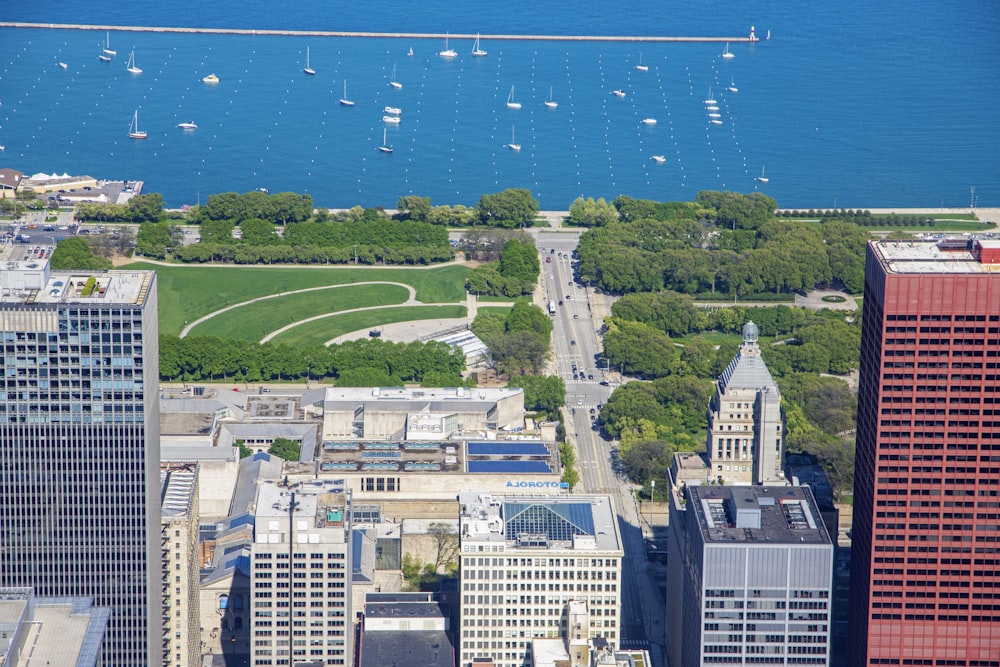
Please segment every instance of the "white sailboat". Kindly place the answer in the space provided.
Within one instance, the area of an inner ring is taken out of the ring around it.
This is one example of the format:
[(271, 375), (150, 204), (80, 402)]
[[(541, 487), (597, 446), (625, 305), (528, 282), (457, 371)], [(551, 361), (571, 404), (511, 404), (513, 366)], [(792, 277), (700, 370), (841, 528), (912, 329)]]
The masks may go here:
[[(98, 59), (103, 62), (110, 62), (112, 59), (110, 55), (109, 55), (104, 51), (103, 51), (98, 55)], [(99, 42), (99, 46), (103, 46), (100, 44)]]
[(516, 152), (521, 150), (521, 144), (517, 143), (515, 139), (514, 127), (512, 124), (512, 133), (511, 142), (506, 145), (511, 150)]
[(402, 84), (396, 80), (396, 64), (394, 63), (391, 77), (389, 83), (390, 86), (396, 89), (402, 89)]
[(310, 66), (310, 47), (307, 46), (306, 63), (305, 67), (302, 71), (308, 75), (315, 75), (316, 71)]
[(765, 173), (763, 165), (762, 168), (761, 175), (755, 178), (755, 182), (756, 181), (760, 183), (767, 183), (769, 182), (769, 178), (765, 176)]
[(61, 61), (57, 63), (59, 67), (63, 69), (67, 69), (69, 65)]
[(355, 103), (347, 97), (346, 86), (346, 78), (344, 81), (344, 92), (343, 97), (338, 101), (341, 105), (349, 107), (353, 107)]
[(544, 103), (547, 108), (551, 108), (553, 109), (558, 107), (558, 103), (553, 100), (552, 93), (552, 87), (550, 87), (549, 95), (548, 99)]
[(648, 71), (649, 67), (643, 64), (642, 63), (642, 54), (640, 53), (639, 63), (633, 68), (638, 71), (644, 72)]
[(710, 86), (707, 98), (703, 100), (703, 103), (707, 105), (716, 105), (718, 100), (715, 100), (712, 94), (712, 90)]
[(480, 35), (477, 33), (476, 39), (471, 52), (471, 55), (475, 57), (483, 57), (487, 56), (487, 52), (480, 47)]
[(724, 59), (732, 59), (735, 57), (734, 54), (729, 51), (729, 44), (730, 43), (726, 42), (723, 54), (720, 56)]
[(513, 97), (514, 93), (514, 86), (512, 86), (506, 102), (507, 108), (514, 109), (520, 109), (522, 105), (518, 102), (514, 101)]
[(193, 121), (184, 122), (178, 123), (177, 127), (186, 130), (190, 130), (197, 129), (197, 124)]
[(383, 112), (388, 115), (399, 116), (402, 112), (401, 108), (389, 106), (385, 106)]
[(458, 56), (457, 52), (453, 49), (449, 48), (448, 43), (448, 37), (446, 34), (445, 43), (445, 49), (441, 51), (437, 54), (441, 57), (448, 58), (454, 58)]
[(393, 147), (387, 144), (386, 128), (383, 128), (383, 142), (378, 148), (379, 151), (385, 153), (393, 153)]
[(731, 83), (729, 87), (727, 87), (728, 92), (737, 93), (739, 89), (738, 88), (735, 84), (734, 80), (732, 79), (731, 78)]
[(652, 155), (651, 158), (654, 162), (662, 164), (663, 163), (665, 163), (666, 159), (667, 158), (663, 155)]
[(648, 126), (656, 125), (658, 121), (654, 118), (648, 117), (650, 118), (646, 118), (642, 119), (641, 123)]
[(620, 98), (624, 98), (626, 95), (625, 91), (622, 89), (616, 89), (612, 91), (613, 92), (611, 93)]
[(130, 124), (128, 137), (132, 139), (147, 139), (147, 131), (139, 129), (137, 117), (137, 109)]
[(103, 51), (104, 54), (111, 56), (117, 55), (116, 51), (110, 48), (110, 32), (106, 32), (106, 42)]
[(399, 125), (401, 122), (401, 118), (396, 115), (384, 115), (382, 118), (382, 122), (387, 125)]
[(144, 71), (135, 64), (134, 49), (130, 53), (126, 68), (129, 73), (135, 74), (139, 74)]

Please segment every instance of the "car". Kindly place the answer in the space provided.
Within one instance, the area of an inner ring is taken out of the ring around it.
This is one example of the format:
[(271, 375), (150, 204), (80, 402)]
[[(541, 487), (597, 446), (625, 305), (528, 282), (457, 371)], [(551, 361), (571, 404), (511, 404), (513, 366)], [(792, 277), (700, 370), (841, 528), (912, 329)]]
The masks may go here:
[(574, 283), (572, 282), (574, 281), (570, 281), (569, 280), (568, 285), (572, 287)]
[(590, 414), (594, 414), (596, 413), (596, 409), (592, 407), (589, 411)]
[(90, 235), (91, 233), (92, 232), (88, 229), (81, 229), (79, 232), (80, 235)]
[(593, 380), (594, 378), (593, 374), (588, 374), (587, 378), (589, 379), (587, 380)]
[(582, 406), (583, 405), (583, 401), (582, 399), (578, 399), (577, 404), (578, 406)]
[(598, 383), (602, 386), (609, 386), (609, 382), (605, 380), (603, 380)]
[(61, 231), (65, 231), (69, 229), (68, 226), (64, 225), (60, 226), (57, 228)]
[(570, 342), (571, 346), (575, 346), (576, 345), (576, 341), (575, 340), (571, 340)]
[[(545, 263), (551, 263), (551, 256), (547, 256), (545, 261), (547, 262)], [(188, 233), (190, 232), (185, 232)]]
[(559, 306), (562, 306), (563, 304), (563, 300), (559, 300), (558, 303)]
[(567, 300), (571, 299), (571, 295), (567, 294), (566, 296), (565, 294), (565, 299)]
[(573, 317), (574, 321), (575, 320), (579, 318), (578, 314), (574, 314)]
[(551, 254), (555, 253), (555, 249), (553, 248), (552, 247), (549, 251), (550, 255)]

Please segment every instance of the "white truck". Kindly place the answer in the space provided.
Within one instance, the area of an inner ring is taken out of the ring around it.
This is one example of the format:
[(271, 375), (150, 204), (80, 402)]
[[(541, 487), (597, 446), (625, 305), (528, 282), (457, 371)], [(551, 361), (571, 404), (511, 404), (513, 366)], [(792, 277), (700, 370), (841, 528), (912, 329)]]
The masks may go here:
[(548, 311), (550, 315), (555, 315), (556, 313), (556, 304), (554, 300), (550, 300), (548, 304)]

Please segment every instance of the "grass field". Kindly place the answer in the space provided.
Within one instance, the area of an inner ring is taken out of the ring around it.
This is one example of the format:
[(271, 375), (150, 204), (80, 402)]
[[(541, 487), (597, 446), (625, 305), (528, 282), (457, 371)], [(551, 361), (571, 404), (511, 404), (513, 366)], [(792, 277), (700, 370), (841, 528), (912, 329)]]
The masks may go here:
[(179, 334), (185, 324), (226, 306), (262, 296), (312, 287), (367, 281), (384, 281), (405, 283), (415, 287), (417, 300), (430, 303), (463, 302), (465, 297), (464, 282), (469, 272), (468, 267), (452, 264), (432, 269), (399, 269), (274, 267), (246, 266), (165, 266), (136, 262), (121, 268), (158, 271), (158, 288), (160, 333)]
[(479, 306), (477, 309), (478, 312), (494, 312), (502, 314), (506, 316), (511, 310), (513, 306)]
[(409, 296), (408, 289), (398, 285), (377, 284), (373, 285), (356, 285), (292, 294), (247, 304), (222, 313), (200, 324), (191, 331), (188, 335), (207, 335), (256, 341), (261, 339), (264, 335), (293, 322), (328, 313), (351, 309), (404, 303)]
[(322, 345), (333, 338), (350, 332), (398, 322), (432, 319), (457, 318), (466, 317), (467, 307), (455, 305), (444, 306), (412, 306), (397, 308), (390, 308), (337, 315), (303, 324), (273, 338), (272, 342), (296, 346)]

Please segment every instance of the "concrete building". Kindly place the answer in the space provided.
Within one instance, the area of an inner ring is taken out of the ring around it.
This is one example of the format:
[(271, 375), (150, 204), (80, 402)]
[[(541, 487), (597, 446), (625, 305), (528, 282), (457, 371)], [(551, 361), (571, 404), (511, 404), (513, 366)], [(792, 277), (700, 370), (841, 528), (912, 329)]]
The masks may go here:
[(251, 556), (252, 568), (251, 578), (253, 647), (251, 665), (350, 665), (353, 658), (351, 579), (353, 564), (350, 496), (342, 480), (311, 480), (286, 483), (260, 482), (255, 507), (255, 525)]
[(324, 399), (322, 441), (395, 440), (447, 440), (457, 433), (493, 432), (524, 430), (524, 409), (523, 390), (512, 388), (328, 388)]
[(46, 260), (7, 263), (0, 268), (0, 330), (5, 352), (0, 358), (0, 465), (3, 475), (0, 497), (0, 586), (31, 586), (40, 597), (85, 597), (112, 611), (102, 657), (103, 666), (148, 667), (162, 664), (159, 448), (157, 291), (154, 271), (54, 272)]
[(360, 643), (355, 667), (454, 667), (456, 650), (450, 634), (450, 612), (439, 594), (429, 593), (367, 593), (359, 629)]
[(31, 588), (2, 588), (0, 592), (0, 664), (4, 667), (30, 667), (34, 665), (66, 665), (76, 667), (99, 667), (100, 648), (104, 640), (110, 613), (107, 608), (93, 607), (87, 598), (40, 598), (35, 596)]
[(963, 667), (1000, 665), (1000, 421), (997, 366), (1000, 352), (1000, 241), (947, 239), (940, 241), (879, 241), (868, 243), (863, 311), (852, 542), (849, 664), (859, 667), (871, 665), (944, 665)]
[(743, 329), (743, 342), (737, 355), (717, 381), (717, 391), (709, 407), (706, 449), (711, 463), (713, 478), (727, 484), (766, 484), (783, 483), (782, 458), (784, 439), (784, 428), (780, 407), (780, 394), (777, 386), (762, 359), (758, 343), (758, 328), (750, 321)]
[(582, 639), (571, 642), (566, 639), (547, 639), (535, 638), (532, 642), (532, 658), (531, 667), (649, 667), (653, 664), (648, 651), (641, 649), (616, 649), (600, 636), (584, 640)]
[[(704, 665), (748, 665), (752, 664), (829, 665), (831, 609), (834, 546), (821, 519), (819, 509), (808, 487), (687, 485), (674, 490), (671, 502), (683, 511), (672, 511), (667, 600), (667, 654), (669, 667), (700, 667)], [(684, 525), (673, 526), (675, 519)]]
[(199, 546), (199, 523), (198, 468), (196, 464), (167, 464), (161, 466), (161, 537), (163, 564), (163, 600), (162, 611), (164, 635), (162, 645), (164, 667), (194, 667), (198, 664), (200, 651), (199, 574), (200, 569)]
[(534, 638), (603, 637), (613, 644), (620, 638), (620, 588), (623, 546), (610, 496), (493, 496), (479, 492), (465, 492), (460, 495), (460, 667), (491, 661), (497, 667), (519, 667), (531, 659), (531, 644)]

